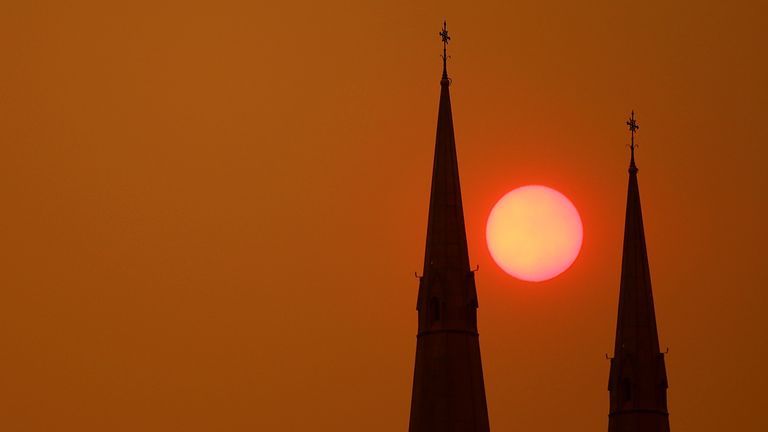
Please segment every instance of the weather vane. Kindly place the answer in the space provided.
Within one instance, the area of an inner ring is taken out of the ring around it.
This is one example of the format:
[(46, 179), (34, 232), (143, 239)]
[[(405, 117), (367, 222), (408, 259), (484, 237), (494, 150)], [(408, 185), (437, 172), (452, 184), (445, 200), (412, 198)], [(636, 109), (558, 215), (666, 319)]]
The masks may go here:
[(443, 57), (445, 58), (446, 51), (447, 45), (451, 38), (450, 37), (448, 33), (447, 27), (447, 23), (448, 22), (444, 21), (443, 27), (441, 32), (439, 34), (441, 37), (442, 41), (444, 45), (444, 53)]
[(634, 155), (635, 147), (634, 139), (636, 131), (640, 128), (636, 121), (634, 111), (631, 111), (631, 115), (629, 119), (626, 123), (629, 127), (631, 134), (631, 141), (630, 145), (631, 153), (631, 166), (633, 167), (635, 166), (634, 159)]
[(447, 45), (451, 39), (448, 33), (447, 27), (447, 23), (445, 20), (444, 22), (442, 30), (439, 34), (441, 37), (443, 44), (443, 55), (442, 55), (444, 67), (443, 73), (444, 77), (447, 77), (447, 70), (446, 66), (447, 58)]

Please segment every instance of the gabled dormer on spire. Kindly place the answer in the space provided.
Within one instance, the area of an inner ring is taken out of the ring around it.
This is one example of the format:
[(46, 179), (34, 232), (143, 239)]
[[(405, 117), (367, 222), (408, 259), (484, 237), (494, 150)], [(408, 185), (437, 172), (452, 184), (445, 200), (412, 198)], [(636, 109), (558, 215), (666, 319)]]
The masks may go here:
[(631, 156), (629, 168), (629, 176), (618, 312), (614, 356), (611, 363), (608, 389), (610, 393), (609, 432), (669, 432), (669, 425), (666, 393), (667, 383), (664, 354), (660, 352), (656, 321), (637, 177), (638, 170), (634, 158), (635, 148), (634, 137), (638, 127), (633, 112), (627, 124), (631, 133)]
[(430, 199), (423, 275), (420, 279), (417, 303), (418, 317), (417, 346), (409, 428), (409, 432), (487, 432), (489, 428), (476, 319), (478, 305), (474, 277), (470, 269), (459, 178), (458, 166), (449, 92), (450, 81), (446, 70), (448, 34), (445, 22), (440, 35), (443, 42), (443, 65)]

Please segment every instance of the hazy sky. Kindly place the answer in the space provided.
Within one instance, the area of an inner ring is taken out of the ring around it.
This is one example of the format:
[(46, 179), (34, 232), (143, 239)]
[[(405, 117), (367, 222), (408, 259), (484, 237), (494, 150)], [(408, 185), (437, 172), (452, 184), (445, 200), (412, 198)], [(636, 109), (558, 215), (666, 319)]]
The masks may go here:
[[(441, 70), (439, 28), (446, 18), (451, 34), (449, 72), (471, 262), (478, 265), (479, 325), (491, 428), (496, 431), (594, 431), (608, 428), (608, 354), (613, 349), (629, 152), (625, 119), (634, 108), (639, 122), (637, 162), (661, 344), (667, 355), (672, 430), (706, 432), (767, 430), (768, 295), (767, 232), (768, 57), (765, 2), (596, 1), (388, 2), (152, 2), (5, 2), (0, 9), (0, 242), (0, 429), (11, 431), (403, 431), (407, 429), (415, 349), (417, 272), (421, 272)], [(585, 248), (570, 270), (552, 281), (535, 284), (514, 280), (495, 267), (484, 243), (484, 222), (494, 202), (513, 187), (534, 183), (552, 186), (569, 196), (583, 215)]]

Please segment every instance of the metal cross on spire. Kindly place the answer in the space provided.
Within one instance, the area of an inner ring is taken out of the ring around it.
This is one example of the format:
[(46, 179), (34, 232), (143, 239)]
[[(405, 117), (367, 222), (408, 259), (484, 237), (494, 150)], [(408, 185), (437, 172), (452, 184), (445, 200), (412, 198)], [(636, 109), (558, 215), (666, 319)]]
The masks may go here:
[(441, 37), (443, 44), (443, 56), (442, 54), (443, 62), (443, 78), (447, 78), (447, 65), (446, 67), (447, 59), (447, 45), (451, 39), (448, 33), (447, 27), (447, 23), (445, 20), (444, 22), (442, 30), (439, 34)]
[(635, 146), (634, 139), (636, 131), (640, 128), (636, 121), (634, 111), (631, 111), (631, 115), (629, 119), (626, 123), (629, 127), (631, 134), (631, 141), (630, 145), (631, 153), (631, 160), (630, 167), (636, 169), (634, 159)]

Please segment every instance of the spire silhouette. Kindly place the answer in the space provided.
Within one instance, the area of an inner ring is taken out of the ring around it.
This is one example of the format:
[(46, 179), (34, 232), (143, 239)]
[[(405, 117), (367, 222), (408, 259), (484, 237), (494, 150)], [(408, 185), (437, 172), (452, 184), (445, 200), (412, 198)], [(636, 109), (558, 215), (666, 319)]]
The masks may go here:
[(489, 427), (477, 328), (477, 298), (474, 273), (470, 270), (449, 91), (450, 82), (447, 77), (445, 49), (449, 39), (445, 23), (441, 35), (444, 47), (443, 66), (430, 199), (423, 275), (420, 279), (417, 302), (418, 320), (417, 344), (409, 428), (409, 432), (487, 432)]
[(628, 125), (631, 133), (631, 152), (619, 299), (614, 355), (611, 362), (608, 389), (610, 393), (609, 432), (670, 432), (667, 405), (667, 381), (664, 354), (660, 352), (654, 305), (637, 176), (637, 169), (634, 158), (634, 135), (639, 127), (632, 112)]
[[(469, 262), (460, 187), (457, 157), (449, 88), (450, 84), (444, 67), (439, 104), (434, 157), (427, 234), (427, 241), (424, 266), (425, 276), (432, 268), (450, 266), (460, 266), (464, 270), (469, 271)], [(445, 47), (449, 38), (444, 26), (444, 31), (440, 33)]]

